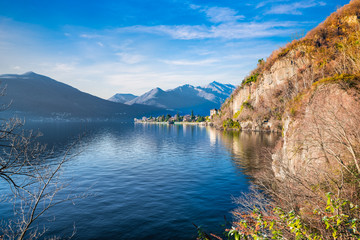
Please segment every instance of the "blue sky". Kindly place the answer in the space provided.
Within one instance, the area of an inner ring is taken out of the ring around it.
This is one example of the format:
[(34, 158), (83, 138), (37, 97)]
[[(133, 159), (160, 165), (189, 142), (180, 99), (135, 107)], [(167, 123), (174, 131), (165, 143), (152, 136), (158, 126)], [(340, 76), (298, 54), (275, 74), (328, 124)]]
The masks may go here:
[(139, 95), (155, 87), (169, 89), (183, 84), (202, 85), (215, 81), (237, 85), (241, 83), (242, 79), (255, 67), (258, 59), (268, 57), (272, 51), (284, 45), (295, 37), (315, 27), (340, 6), (347, 4), (349, 0), (195, 0), (104, 0), (100, 1), (82, 0), (0, 0), (0, 74), (33, 71), (50, 77), (102, 98), (108, 98), (117, 93), (131, 93)]

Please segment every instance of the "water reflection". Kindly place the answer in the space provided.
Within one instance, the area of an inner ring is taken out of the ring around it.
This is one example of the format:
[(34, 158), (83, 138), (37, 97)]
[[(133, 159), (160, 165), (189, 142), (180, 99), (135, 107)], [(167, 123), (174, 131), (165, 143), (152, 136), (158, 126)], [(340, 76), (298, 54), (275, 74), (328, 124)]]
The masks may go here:
[(241, 169), (244, 173), (252, 177), (257, 171), (261, 171), (265, 167), (269, 167), (271, 164), (270, 154), (276, 143), (279, 140), (280, 136), (279, 134), (271, 133), (249, 132), (223, 131), (219, 131), (212, 128), (208, 129), (210, 141), (213, 143), (220, 142), (224, 145), (231, 154), (232, 159), (237, 168)]
[(86, 191), (92, 185), (91, 192), (96, 196), (77, 201), (76, 205), (68, 204), (53, 208), (50, 213), (57, 219), (50, 225), (47, 218), (41, 218), (42, 223), (46, 223), (50, 228), (46, 235), (70, 235), (74, 221), (77, 227), (76, 239), (194, 239), (197, 233), (191, 222), (204, 226), (217, 234), (222, 234), (223, 215), (230, 217), (229, 213), (234, 207), (231, 197), (246, 191), (249, 185), (249, 178), (245, 175), (261, 168), (263, 159), (261, 153), (263, 148), (273, 146), (277, 136), (269, 134), (225, 132), (221, 132), (211, 128), (187, 125), (145, 124), (129, 124), (109, 123), (103, 124), (59, 123), (49, 123), (36, 126), (29, 125), (26, 127), (38, 129), (45, 134), (39, 140), (55, 150), (57, 157), (62, 157), (67, 149), (81, 136), (81, 141), (73, 145), (73, 153), (80, 153), (64, 168), (64, 178), (73, 179), (69, 191)]
[[(211, 127), (188, 125), (147, 124), (138, 124), (137, 127), (141, 128), (146, 132), (151, 129), (161, 135), (167, 134), (174, 135), (178, 137), (187, 135), (192, 137), (199, 136), (203, 133), (208, 137), (210, 146), (212, 148), (216, 148), (219, 146), (224, 146), (231, 155), (231, 158), (235, 167), (244, 174), (250, 177), (254, 176), (258, 172), (263, 170), (263, 169), (271, 166), (271, 153), (281, 135), (276, 133), (248, 132), (226, 131), (220, 131)], [(181, 144), (181, 142), (176, 142), (176, 144)]]

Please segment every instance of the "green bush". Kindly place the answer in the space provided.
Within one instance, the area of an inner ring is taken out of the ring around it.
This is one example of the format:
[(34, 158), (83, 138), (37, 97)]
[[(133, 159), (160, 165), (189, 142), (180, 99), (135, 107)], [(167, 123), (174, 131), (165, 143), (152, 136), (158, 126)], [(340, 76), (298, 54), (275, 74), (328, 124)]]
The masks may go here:
[(251, 110), (254, 110), (253, 106), (251, 105), (252, 104), (247, 101), (244, 101), (242, 104), (242, 110), (244, 107), (249, 109)]
[(334, 76), (322, 79), (318, 81), (313, 83), (313, 87), (317, 88), (319, 85), (324, 84), (334, 84), (332, 83), (345, 84), (347, 87), (352, 88), (356, 88), (360, 82), (360, 76), (356, 75), (346, 74), (335, 74)]
[(291, 108), (290, 110), (290, 114), (293, 118), (296, 114), (296, 110), (293, 108)]
[(234, 114), (233, 119), (237, 119), (241, 113), (241, 111), (238, 111)]
[(283, 48), (279, 54), (278, 53), (278, 57), (283, 57), (287, 55), (289, 53), (290, 49), (288, 46), (287, 48)]
[(326, 202), (323, 209), (314, 209), (310, 216), (306, 216), (306, 218), (318, 219), (319, 225), (310, 227), (305, 218), (293, 211), (287, 212), (278, 207), (273, 208), (270, 216), (262, 214), (256, 207), (251, 213), (237, 214), (240, 220), (234, 223), (232, 229), (228, 230), (228, 239), (233, 239), (237, 240), (244, 239), (273, 239), (277, 240), (288, 239), (305, 239), (314, 240), (337, 239), (360, 239), (360, 233), (359, 206), (341, 198), (337, 198), (331, 193), (326, 193)]
[(206, 118), (202, 116), (199, 116), (196, 121), (197, 122), (205, 122), (206, 120)]
[(260, 74), (258, 73), (256, 73), (252, 75), (244, 80), (243, 84), (242, 84), (243, 86), (250, 83), (255, 82), (257, 81)]
[(241, 130), (241, 127), (239, 122), (235, 121), (231, 120), (233, 119), (228, 118), (227, 120), (223, 121), (223, 127), (225, 130), (228, 129), (236, 129)]

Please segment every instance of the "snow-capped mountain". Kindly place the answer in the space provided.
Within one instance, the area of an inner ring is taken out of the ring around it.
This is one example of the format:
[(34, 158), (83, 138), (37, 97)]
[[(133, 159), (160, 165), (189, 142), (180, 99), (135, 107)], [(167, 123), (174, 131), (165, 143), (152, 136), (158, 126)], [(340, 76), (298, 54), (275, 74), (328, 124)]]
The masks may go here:
[(193, 110), (195, 114), (204, 115), (209, 115), (210, 109), (216, 108), (220, 108), (221, 104), (229, 97), (236, 87), (230, 84), (222, 84), (215, 81), (207, 85), (195, 87), (189, 84), (165, 91), (159, 88), (155, 88), (144, 94), (132, 100), (125, 102), (130, 105), (136, 104), (140, 104), (154, 106), (171, 110), (180, 112), (182, 114), (189, 114)]
[(136, 96), (132, 94), (115, 94), (115, 95), (108, 99), (110, 101), (120, 103), (124, 103), (132, 100), (138, 97), (139, 96)]

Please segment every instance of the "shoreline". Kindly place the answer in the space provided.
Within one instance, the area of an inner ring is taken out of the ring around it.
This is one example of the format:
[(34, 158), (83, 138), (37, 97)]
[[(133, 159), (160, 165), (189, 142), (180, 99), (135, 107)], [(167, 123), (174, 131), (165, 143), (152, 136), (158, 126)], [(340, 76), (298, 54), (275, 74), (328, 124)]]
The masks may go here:
[(136, 123), (145, 124), (151, 124), (168, 125), (189, 125), (206, 126), (211, 126), (212, 124), (213, 123), (205, 122), (176, 122), (172, 123), (164, 122), (149, 122), (137, 121), (139, 122), (134, 122), (136, 125)]

